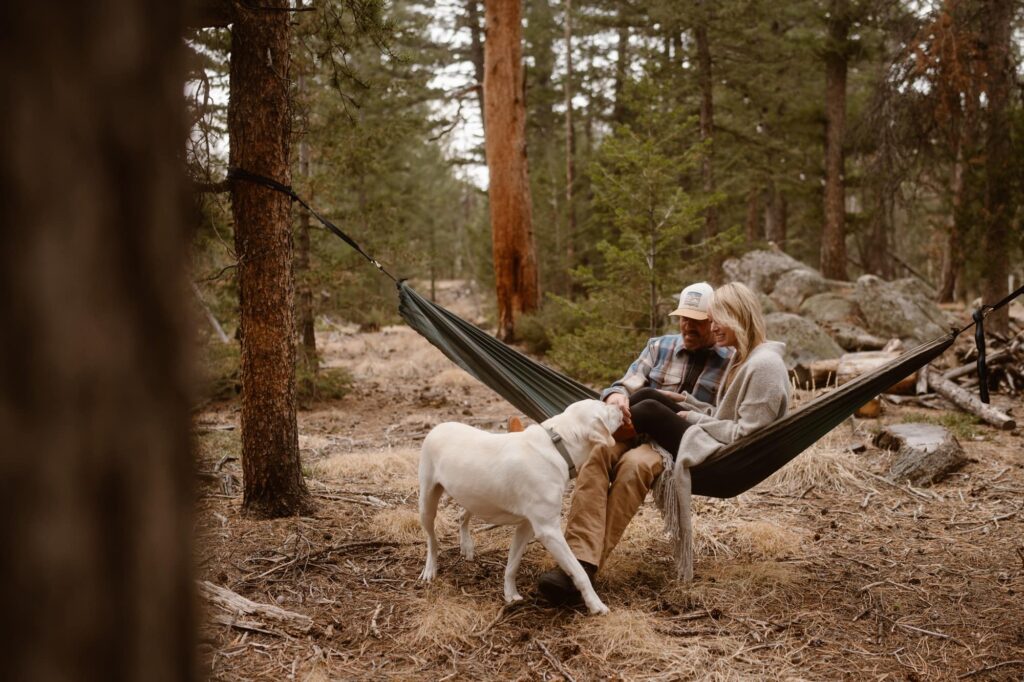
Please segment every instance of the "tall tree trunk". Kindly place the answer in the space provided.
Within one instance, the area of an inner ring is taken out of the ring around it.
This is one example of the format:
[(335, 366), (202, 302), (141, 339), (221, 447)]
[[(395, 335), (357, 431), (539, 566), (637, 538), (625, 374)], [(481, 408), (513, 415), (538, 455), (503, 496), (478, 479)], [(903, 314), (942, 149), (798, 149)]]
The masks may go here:
[(745, 233), (747, 244), (753, 244), (763, 239), (763, 233), (761, 219), (760, 194), (760, 190), (756, 189), (751, 189), (748, 194), (747, 199), (747, 208), (745, 224)]
[(785, 196), (773, 181), (769, 188), (769, 202), (765, 209), (765, 238), (784, 251), (787, 238), (788, 204)]
[[(315, 385), (313, 378), (318, 372), (319, 366), (316, 346), (313, 301), (310, 266), (310, 217), (308, 211), (300, 210), (298, 216), (296, 267), (297, 294), (296, 305), (300, 338), (300, 355), (306, 376), (305, 394), (309, 395), (313, 393)], [(299, 141), (298, 156), (299, 174), (307, 184), (310, 179), (310, 162), (308, 145), (304, 137)], [(306, 95), (306, 73), (300, 73), (297, 79), (297, 95), (301, 98)], [(301, 8), (304, 0), (298, 0), (297, 6)]]
[[(235, 182), (232, 191), (232, 211), (235, 223), (235, 243), (239, 261), (242, 403), (242, 458), (244, 478), (243, 510), (257, 517), (276, 517), (310, 512), (312, 503), (302, 475), (298, 449), (295, 395), (295, 342), (294, 335), (292, 251), (288, 196), (249, 182)], [(289, 14), (268, 9), (280, 5), (274, 0), (258, 0), (237, 6), (238, 16), (233, 26), (228, 117), (231, 165), (289, 184), (288, 146), (291, 127), (291, 109), (288, 96), (289, 41)]]
[(612, 116), (612, 122), (621, 124), (626, 121), (625, 103), (623, 97), (629, 60), (629, 29), (624, 22), (623, 14), (620, 10), (619, 15), (620, 26), (617, 30), (617, 53), (615, 65), (615, 76), (613, 86), (613, 94), (614, 98)]
[[(565, 0), (565, 28), (564, 32), (566, 48), (565, 105), (566, 148), (566, 188), (565, 192), (567, 221), (564, 248), (566, 274), (574, 265), (574, 240), (576, 232), (576, 214), (574, 196), (576, 143), (573, 119), (573, 66), (572, 43), (572, 0)], [(568, 295), (571, 289), (571, 283), (566, 275), (563, 294)]]
[(893, 248), (891, 236), (892, 214), (894, 199), (891, 179), (893, 172), (891, 164), (884, 162), (880, 169), (882, 177), (873, 183), (874, 191), (875, 210), (870, 221), (870, 228), (867, 232), (866, 239), (861, 240), (861, 261), (866, 272), (888, 280), (893, 277), (892, 256)]
[[(708, 14), (710, 10), (703, 0), (697, 0), (698, 15), (695, 37), (697, 56), (698, 83), (701, 95), (699, 118), (700, 140), (706, 145), (701, 162), (702, 189), (705, 195), (709, 197), (715, 192), (715, 182), (713, 170), (713, 149), (712, 144), (714, 133), (712, 62), (708, 34)], [(704, 220), (705, 224), (704, 237), (711, 245), (713, 250), (707, 264), (707, 278), (713, 282), (720, 282), (722, 275), (723, 252), (714, 243), (719, 231), (717, 207), (709, 206), (705, 211)]]
[(961, 252), (961, 231), (962, 209), (964, 194), (964, 172), (963, 135), (959, 133), (955, 141), (955, 157), (950, 180), (951, 208), (947, 226), (946, 242), (944, 246), (941, 276), (938, 298), (939, 302), (952, 302), (955, 298), (958, 281), (961, 275), (963, 256)]
[(190, 321), (188, 313), (188, 237), (195, 218), (188, 209), (181, 154), (186, 137), (184, 105), (183, 3), (112, 0), (104, 3), (2, 3), (0, 59), (10, 66), (0, 71), (5, 103), (0, 110), (0, 176), (5, 180), (0, 222), (7, 228), (0, 244), (0, 433), (4, 434), (0, 470), (0, 593), (9, 629), (4, 637), (4, 677), (14, 680), (198, 680), (191, 549), (193, 460), (190, 439)]
[(470, 54), (477, 86), (476, 93), (481, 115), (481, 122), (486, 128), (485, 108), (483, 87), (484, 79), (484, 61), (483, 30), (480, 23), (479, 0), (466, 0), (467, 20), (470, 31)]
[[(1009, 223), (1012, 218), (1010, 190), (1012, 181), (1009, 116), (1007, 111), (1011, 84), (1014, 74), (1011, 58), (1011, 35), (1013, 14), (1015, 3), (1010, 0), (991, 0), (985, 4), (983, 35), (986, 46), (987, 93), (988, 103), (983, 115), (986, 123), (985, 156), (985, 169), (986, 175), (983, 244), (986, 265), (983, 271), (982, 284), (983, 302), (993, 304), (1008, 294), (1008, 275)], [(1007, 335), (1009, 329), (1008, 307), (989, 315), (987, 329)]]
[(828, 29), (828, 44), (825, 54), (825, 109), (826, 117), (825, 162), (824, 223), (821, 247), (820, 270), (825, 277), (840, 280), (846, 280), (844, 161), (843, 145), (845, 130), (848, 60), (846, 53), (849, 25), (847, 0), (832, 0)]
[(485, 139), (489, 174), (489, 194), (498, 307), (498, 336), (507, 342), (515, 339), (515, 322), (522, 313), (535, 310), (539, 302), (538, 275), (532, 226), (532, 213), (526, 151), (521, 35), (521, 6), (519, 2), (489, 0), (485, 3), (486, 25), (484, 94), (486, 113)]

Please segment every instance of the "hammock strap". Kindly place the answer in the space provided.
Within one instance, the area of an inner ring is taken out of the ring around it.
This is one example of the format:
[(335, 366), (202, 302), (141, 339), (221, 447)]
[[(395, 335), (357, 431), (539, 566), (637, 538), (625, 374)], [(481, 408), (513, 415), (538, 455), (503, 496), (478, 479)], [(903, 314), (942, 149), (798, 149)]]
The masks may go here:
[(295, 193), (291, 187), (267, 177), (238, 168), (228, 168), (227, 179), (244, 181), (256, 184), (283, 193), (302, 206), (315, 218), (329, 230), (344, 241), (390, 279), (397, 283), (398, 279), (385, 269), (382, 264), (364, 251), (359, 244), (341, 230), (333, 223), (316, 212), (311, 206)]
[(988, 376), (986, 362), (986, 349), (984, 331), (984, 319), (988, 314), (997, 310), (1008, 304), (1017, 297), (1024, 293), (1024, 284), (1021, 287), (1010, 293), (1000, 301), (992, 305), (982, 305), (972, 315), (975, 326), (975, 340), (978, 352), (977, 367), (977, 373), (979, 381), (979, 397), (982, 402), (988, 404), (989, 402)]
[(975, 311), (972, 316), (975, 322), (975, 341), (978, 353), (977, 362), (977, 373), (979, 381), (979, 397), (982, 403), (989, 404), (988, 377), (986, 362), (986, 345), (984, 331), (984, 306)]

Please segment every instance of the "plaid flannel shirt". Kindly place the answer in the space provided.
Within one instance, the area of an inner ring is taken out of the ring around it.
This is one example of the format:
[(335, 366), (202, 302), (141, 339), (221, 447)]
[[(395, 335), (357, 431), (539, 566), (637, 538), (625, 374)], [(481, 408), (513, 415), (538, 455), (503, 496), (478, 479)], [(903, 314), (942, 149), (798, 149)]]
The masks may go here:
[(711, 405), (716, 404), (718, 389), (732, 354), (731, 349), (715, 347), (692, 352), (685, 349), (681, 334), (673, 334), (649, 339), (645, 349), (629, 368), (623, 377), (601, 392), (601, 400), (614, 392), (630, 395), (641, 388), (648, 387), (688, 394), (698, 401)]

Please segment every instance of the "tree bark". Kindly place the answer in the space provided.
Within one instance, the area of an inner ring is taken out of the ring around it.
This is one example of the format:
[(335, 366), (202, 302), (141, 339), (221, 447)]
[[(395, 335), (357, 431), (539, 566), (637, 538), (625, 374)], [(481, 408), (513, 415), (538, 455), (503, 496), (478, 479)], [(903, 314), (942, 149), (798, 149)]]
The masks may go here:
[(619, 15), (619, 21), (622, 22), (617, 30), (617, 55), (615, 65), (615, 76), (613, 86), (613, 101), (612, 122), (620, 124), (625, 123), (626, 119), (625, 103), (623, 97), (629, 60), (629, 29), (626, 25), (621, 9)]
[(847, 280), (846, 262), (845, 229), (844, 155), (843, 144), (845, 133), (847, 74), (848, 63), (845, 51), (849, 28), (847, 0), (832, 0), (828, 30), (828, 45), (825, 52), (825, 110), (826, 116), (825, 161), (824, 224), (822, 236), (820, 267), (823, 276), (830, 279)]
[[(710, 197), (715, 191), (715, 182), (713, 168), (713, 151), (712, 144), (714, 133), (713, 84), (712, 63), (708, 34), (708, 15), (709, 9), (702, 0), (697, 0), (697, 24), (695, 28), (695, 39), (697, 54), (698, 84), (701, 94), (699, 117), (700, 141), (706, 145), (701, 160), (702, 189), (706, 197)], [(705, 209), (704, 220), (705, 224), (704, 237), (712, 246), (712, 254), (707, 263), (707, 278), (713, 282), (720, 282), (722, 277), (721, 268), (724, 254), (713, 244), (719, 232), (717, 208), (712, 205)]]
[[(311, 282), (310, 259), (310, 217), (307, 211), (301, 209), (298, 213), (297, 240), (298, 245), (295, 262), (297, 287), (296, 308), (300, 338), (300, 354), (306, 375), (305, 393), (311, 395), (315, 388), (314, 376), (318, 373), (319, 367), (315, 335), (315, 320)], [(298, 146), (298, 163), (300, 175), (307, 184), (310, 178), (310, 158), (308, 145), (304, 135)], [(307, 86), (305, 73), (299, 73), (297, 80), (297, 95), (301, 98), (306, 95)], [(297, 7), (303, 7), (303, 0), (298, 0)], [(308, 192), (311, 201), (313, 193)]]
[[(288, 196), (253, 183), (235, 182), (232, 191), (232, 211), (235, 223), (235, 243), (239, 261), (242, 404), (242, 457), (244, 480), (243, 510), (255, 517), (268, 518), (307, 513), (313, 506), (302, 475), (298, 449), (295, 385), (294, 289)], [(273, 0), (260, 0), (246, 5), (238, 4), (238, 20), (233, 24), (228, 117), (231, 165), (289, 184), (289, 144), (291, 109), (288, 94), (289, 42), (289, 13), (260, 10), (277, 5)]]
[[(986, 123), (985, 158), (986, 183), (983, 219), (983, 246), (986, 256), (982, 279), (983, 302), (993, 305), (1008, 293), (1009, 252), (1009, 222), (1013, 218), (1010, 193), (1012, 184), (1011, 134), (1008, 108), (1011, 80), (1014, 76), (1010, 47), (1014, 4), (1009, 0), (992, 0), (985, 4), (983, 35), (986, 46), (987, 93), (988, 103), (983, 115)], [(986, 321), (987, 329), (1006, 335), (1009, 330), (1008, 308), (1004, 308), (989, 315)]]
[(483, 31), (480, 24), (479, 0), (467, 0), (466, 4), (467, 10), (467, 20), (470, 31), (470, 56), (474, 71), (474, 75), (477, 84), (476, 93), (481, 115), (481, 123), (486, 127), (485, 107), (483, 90), (484, 76), (484, 49), (482, 35)]
[(191, 367), (187, 239), (195, 221), (189, 210), (181, 160), (185, 138), (183, 4), (112, 0), (104, 3), (2, 3), (0, 59), (9, 66), (0, 72), (5, 101), (0, 111), (0, 172), (4, 185), (0, 222), (7, 228), (0, 244), (0, 433), (4, 434), (0, 470), (0, 597), (5, 609), (4, 676), (13, 680), (198, 680), (192, 571), (192, 450), (190, 440)]
[[(567, 223), (564, 246), (565, 254), (565, 271), (570, 271), (574, 265), (574, 239), (576, 232), (576, 216), (574, 196), (576, 143), (573, 119), (573, 82), (572, 27), (572, 0), (565, 0), (565, 29), (566, 59), (565, 98), (566, 156), (566, 205)], [(567, 277), (563, 294), (568, 295), (571, 289), (571, 283)]]
[(964, 194), (964, 161), (962, 136), (958, 133), (956, 141), (955, 157), (950, 180), (951, 207), (942, 264), (941, 279), (937, 298), (939, 302), (952, 302), (955, 297), (957, 285), (963, 266), (963, 257), (961, 251), (961, 231), (962, 209)]
[(767, 240), (773, 243), (781, 249), (785, 250), (787, 235), (788, 213), (788, 204), (785, 196), (778, 188), (776, 184), (772, 182), (769, 189), (769, 203), (765, 210), (765, 235)]
[(521, 34), (521, 3), (489, 0), (485, 4), (486, 27), (484, 96), (486, 113), (485, 137), (490, 184), (489, 191), (498, 309), (498, 333), (503, 341), (512, 341), (515, 337), (515, 324), (520, 314), (535, 310), (539, 302), (538, 275), (532, 226), (532, 212), (526, 151)]
[(746, 240), (748, 244), (753, 244), (763, 240), (763, 235), (761, 219), (760, 192), (757, 188), (749, 191), (747, 198), (747, 208), (745, 226), (745, 230)]

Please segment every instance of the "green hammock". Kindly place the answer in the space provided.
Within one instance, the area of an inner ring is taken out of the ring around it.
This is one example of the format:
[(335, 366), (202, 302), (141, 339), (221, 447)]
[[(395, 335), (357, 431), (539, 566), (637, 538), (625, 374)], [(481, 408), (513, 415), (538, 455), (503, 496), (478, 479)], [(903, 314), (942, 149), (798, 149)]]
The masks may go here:
[[(734, 497), (760, 483), (854, 413), (856, 409), (908, 375), (935, 359), (951, 346), (959, 332), (952, 332), (905, 353), (874, 371), (821, 396), (778, 421), (725, 447), (691, 470), (693, 494), (722, 498)], [(407, 323), (454, 362), (533, 419), (539, 422), (561, 412), (574, 401), (599, 397), (593, 390), (525, 356), (447, 310), (427, 300), (401, 280), (398, 284), (400, 313)]]
[[(794, 458), (882, 391), (933, 360), (950, 347), (960, 333), (974, 325), (979, 351), (979, 377), (984, 387), (985, 379), (983, 318), (986, 312), (997, 310), (1024, 293), (1024, 285), (994, 305), (984, 306), (974, 313), (974, 323), (912, 349), (872, 372), (823, 395), (771, 425), (725, 447), (691, 470), (693, 494), (722, 498), (733, 497), (755, 486)], [(238, 168), (230, 168), (228, 180), (251, 182), (285, 194), (308, 210), (316, 219), (397, 284), (399, 292), (399, 311), (407, 323), (458, 365), (538, 422), (561, 412), (570, 404), (579, 400), (599, 397), (593, 390), (525, 356), (447, 310), (423, 298), (402, 280), (398, 280), (333, 223), (320, 215), (290, 187), (267, 177)]]

